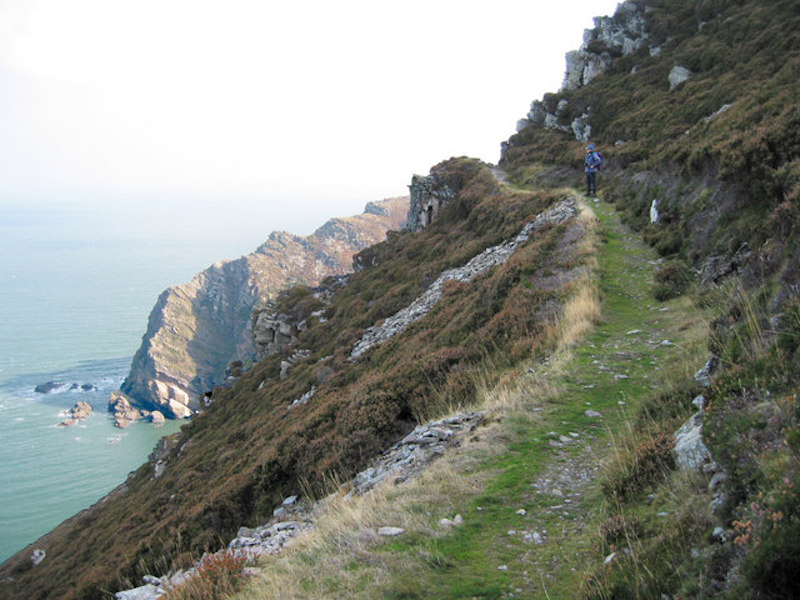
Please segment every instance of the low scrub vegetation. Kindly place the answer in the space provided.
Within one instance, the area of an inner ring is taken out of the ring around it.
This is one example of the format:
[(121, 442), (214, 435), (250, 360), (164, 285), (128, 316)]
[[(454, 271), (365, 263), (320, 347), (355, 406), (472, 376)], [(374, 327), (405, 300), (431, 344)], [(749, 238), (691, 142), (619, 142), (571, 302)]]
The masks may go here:
[(181, 584), (169, 590), (165, 596), (166, 600), (224, 600), (239, 591), (245, 585), (242, 572), (246, 561), (245, 557), (237, 556), (232, 551), (224, 551), (203, 557), (194, 575)]

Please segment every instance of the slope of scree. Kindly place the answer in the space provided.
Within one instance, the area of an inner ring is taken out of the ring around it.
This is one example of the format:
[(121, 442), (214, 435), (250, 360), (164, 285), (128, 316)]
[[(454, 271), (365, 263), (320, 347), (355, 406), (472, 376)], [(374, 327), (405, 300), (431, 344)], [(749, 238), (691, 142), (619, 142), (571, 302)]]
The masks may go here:
[[(370, 350), (354, 363), (348, 357), (365, 330), (410, 304), (444, 271), (464, 264), (482, 251), (518, 236), (524, 225), (565, 196), (563, 191), (533, 192), (512, 191), (498, 184), (486, 165), (471, 159), (452, 159), (435, 167), (445, 173), (454, 197), (429, 227), (417, 233), (391, 234), (386, 241), (369, 249), (370, 266), (350, 276), (344, 286), (328, 281), (329, 293), (298, 288), (279, 297), (279, 312), (300, 311), (308, 324), (295, 346), (257, 364), (229, 389), (215, 389), (210, 407), (163, 446), (152, 461), (131, 474), (126, 483), (91, 508), (68, 521), (2, 566), (4, 598), (101, 598), (103, 591), (135, 587), (144, 573), (165, 573), (171, 568), (190, 565), (202, 551), (224, 546), (241, 525), (257, 525), (265, 521), (283, 498), (304, 488), (319, 491), (333, 475), (348, 476), (365, 466), (370, 459), (412, 430), (416, 423), (455, 404), (472, 402), (478, 382), (492, 381), (486, 363), (501, 367), (529, 358), (549, 343), (564, 291), (561, 285), (538, 289), (532, 282), (538, 267), (547, 264), (567, 229), (552, 224), (541, 228), (506, 261), (469, 282), (446, 281), (441, 299), (426, 317), (408, 327), (404, 333)], [(33, 547), (46, 550), (47, 559), (31, 569), (30, 554)], [(281, 363), (292, 355), (294, 364), (282, 379)], [(313, 388), (315, 393), (304, 405), (289, 407)]]

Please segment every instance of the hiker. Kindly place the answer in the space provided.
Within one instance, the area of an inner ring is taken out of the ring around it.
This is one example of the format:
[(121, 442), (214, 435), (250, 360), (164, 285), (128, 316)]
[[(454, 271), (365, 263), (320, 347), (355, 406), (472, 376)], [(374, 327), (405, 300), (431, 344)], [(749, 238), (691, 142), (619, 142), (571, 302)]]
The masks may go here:
[(596, 197), (597, 187), (597, 173), (602, 168), (603, 158), (601, 154), (595, 150), (595, 144), (589, 144), (586, 149), (585, 168), (587, 191), (587, 197)]

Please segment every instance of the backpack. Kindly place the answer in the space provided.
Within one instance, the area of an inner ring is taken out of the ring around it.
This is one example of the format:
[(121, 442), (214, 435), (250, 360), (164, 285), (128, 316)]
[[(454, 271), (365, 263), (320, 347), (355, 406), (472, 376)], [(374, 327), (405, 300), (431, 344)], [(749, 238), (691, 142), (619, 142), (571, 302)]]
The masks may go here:
[(586, 157), (585, 161), (586, 165), (591, 168), (595, 168), (598, 170), (602, 170), (603, 162), (603, 157), (601, 153), (597, 151), (593, 151)]

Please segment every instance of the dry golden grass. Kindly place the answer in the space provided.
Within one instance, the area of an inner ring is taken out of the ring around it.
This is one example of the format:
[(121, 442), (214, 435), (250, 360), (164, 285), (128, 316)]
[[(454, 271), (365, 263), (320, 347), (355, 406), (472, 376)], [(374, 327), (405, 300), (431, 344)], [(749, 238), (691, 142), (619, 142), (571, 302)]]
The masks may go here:
[(568, 352), (593, 329), (601, 315), (601, 307), (600, 294), (597, 282), (597, 275), (599, 268), (596, 252), (598, 241), (598, 220), (595, 214), (581, 201), (579, 219), (585, 228), (584, 238), (580, 241), (578, 251), (585, 263), (585, 270), (582, 277), (572, 285), (578, 290), (565, 304), (559, 324), (560, 329), (555, 354)]
[[(378, 585), (400, 567), (395, 556), (391, 567), (372, 549), (385, 540), (376, 534), (381, 526), (393, 526), (405, 529), (405, 535), (434, 539), (450, 530), (437, 524), (440, 518), (455, 516), (456, 502), (478, 493), (491, 472), (476, 469), (489, 457), (504, 450), (502, 426), (492, 422), (470, 438), (459, 448), (446, 454), (418, 476), (398, 487), (388, 480), (377, 486), (370, 494), (347, 497), (345, 487), (317, 503), (315, 510), (316, 522), (314, 528), (299, 537), (279, 555), (262, 559), (262, 575), (251, 582), (245, 591), (234, 597), (238, 600), (346, 598), (370, 597), (369, 592), (362, 589), (365, 578), (373, 585)], [(409, 563), (406, 567), (411, 571), (417, 561), (429, 559), (430, 549), (422, 543), (417, 553), (404, 553), (400, 559)], [(350, 564), (358, 564), (358, 570), (348, 569)]]

